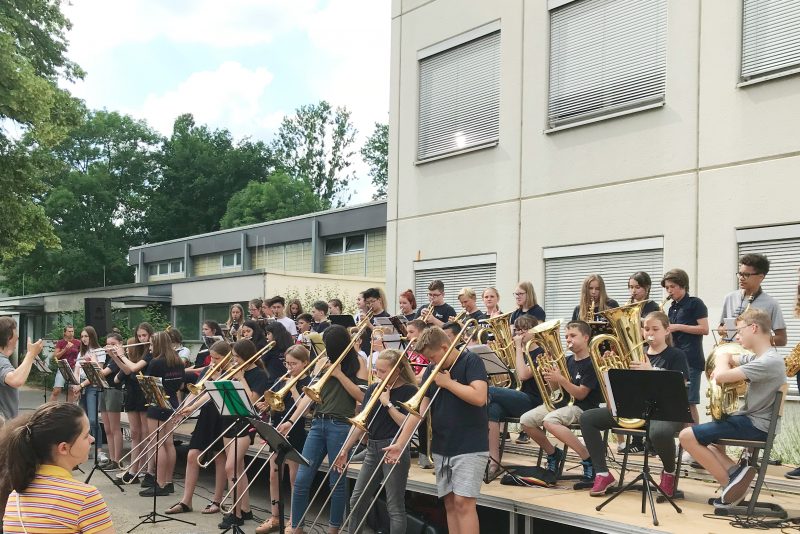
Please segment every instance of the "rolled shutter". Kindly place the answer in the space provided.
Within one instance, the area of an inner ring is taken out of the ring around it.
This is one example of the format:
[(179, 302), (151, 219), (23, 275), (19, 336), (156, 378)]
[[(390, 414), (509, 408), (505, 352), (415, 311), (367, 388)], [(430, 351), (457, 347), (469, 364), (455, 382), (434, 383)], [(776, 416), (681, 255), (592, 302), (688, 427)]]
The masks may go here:
[(743, 7), (742, 36), (742, 54), (741, 77), (742, 81), (748, 81), (752, 79), (800, 67), (800, 4), (795, 0), (744, 0)]
[(483, 309), (481, 296), (484, 289), (490, 286), (494, 286), (496, 282), (496, 264), (482, 264), (462, 267), (452, 267), (436, 269), (419, 270), (415, 271), (415, 294), (418, 306), (422, 306), (428, 303), (427, 293), (429, 284), (434, 280), (441, 280), (445, 286), (445, 302), (451, 305), (456, 311), (460, 311), (460, 304), (457, 297), (461, 289), (465, 287), (471, 287), (476, 293), (478, 306)]

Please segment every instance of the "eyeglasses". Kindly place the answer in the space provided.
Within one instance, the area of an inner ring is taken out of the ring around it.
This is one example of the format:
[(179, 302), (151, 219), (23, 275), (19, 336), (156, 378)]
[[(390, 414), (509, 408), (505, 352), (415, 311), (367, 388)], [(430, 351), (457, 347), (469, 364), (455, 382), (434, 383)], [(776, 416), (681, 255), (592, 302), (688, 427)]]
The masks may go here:
[(526, 295), (526, 292), (514, 292), (513, 295), (516, 296), (521, 296)]
[(428, 297), (435, 298), (443, 295), (443, 293), (433, 293), (429, 292), (428, 295)]
[(748, 279), (752, 276), (759, 275), (762, 273), (753, 272), (755, 273), (738, 272), (737, 271), (736, 276), (740, 278)]
[(741, 327), (736, 328), (734, 331), (738, 334), (740, 331), (755, 325), (756, 324), (748, 324)]

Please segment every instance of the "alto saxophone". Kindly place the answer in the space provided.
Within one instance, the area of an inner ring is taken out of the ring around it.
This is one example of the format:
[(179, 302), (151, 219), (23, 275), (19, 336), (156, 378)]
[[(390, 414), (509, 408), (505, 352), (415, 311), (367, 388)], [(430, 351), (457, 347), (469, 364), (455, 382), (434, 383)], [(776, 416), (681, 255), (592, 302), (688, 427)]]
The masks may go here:
[(585, 317), (584, 319), (587, 323), (591, 323), (594, 322), (595, 316), (594, 310), (595, 308), (595, 303), (594, 299), (590, 299), (590, 304), (588, 308), (585, 313)]

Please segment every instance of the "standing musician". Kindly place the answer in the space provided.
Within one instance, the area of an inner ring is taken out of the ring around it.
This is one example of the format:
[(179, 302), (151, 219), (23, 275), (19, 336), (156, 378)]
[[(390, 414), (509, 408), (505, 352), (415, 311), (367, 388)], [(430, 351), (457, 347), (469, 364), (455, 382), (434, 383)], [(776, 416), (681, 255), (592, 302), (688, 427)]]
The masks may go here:
[(261, 310), (263, 303), (262, 299), (258, 298), (254, 298), (248, 302), (249, 320), (257, 320), (262, 318)]
[[(381, 382), (377, 382), (367, 388), (364, 399), (365, 405), (373, 395), (380, 395), (381, 407), (370, 413), (369, 426), (369, 439), (367, 443), (365, 456), (351, 496), (350, 503), (355, 518), (362, 518), (366, 514), (381, 481), (380, 477), (373, 477), (375, 470), (382, 469), (384, 477), (389, 476), (390, 466), (382, 462), (384, 453), (383, 449), (390, 445), (407, 413), (399, 407), (398, 403), (408, 401), (417, 390), (415, 377), (410, 365), (403, 352), (390, 348), (380, 353), (376, 362), (376, 373)], [(398, 467), (393, 470), (385, 485), (387, 510), (390, 520), (390, 534), (404, 534), (406, 530), (405, 492), (410, 464), (410, 455), (409, 448), (405, 448), (400, 458)], [(355, 429), (335, 459), (333, 467), (339, 473), (343, 473), (351, 448), (362, 440), (364, 433), (359, 427)], [(390, 377), (389, 374), (401, 357), (403, 361)], [(379, 385), (381, 390), (377, 391)]]
[(459, 292), (458, 299), (462, 307), (467, 314), (468, 318), (472, 318), (476, 320), (480, 320), (487, 317), (477, 306), (476, 301), (477, 297), (475, 292), (472, 288), (466, 287)]
[(343, 304), (341, 300), (337, 298), (333, 298), (328, 301), (328, 311), (329, 315), (339, 315), (343, 314)]
[(102, 399), (102, 392), (89, 381), (83, 371), (81, 364), (85, 362), (91, 362), (104, 365), (106, 353), (101, 353), (97, 333), (92, 326), (87, 326), (80, 331), (80, 353), (74, 369), (76, 377), (79, 377), (80, 382), (78, 386), (71, 386), (76, 389), (80, 404), (86, 413), (90, 423), (90, 430), (95, 440), (102, 439), (98, 414)]
[[(798, 282), (797, 293), (795, 299), (794, 311), (794, 315), (796, 318), (800, 318), (800, 282)], [(784, 474), (785, 477), (791, 479), (800, 479), (800, 467), (797, 467), (789, 471)], [(800, 388), (800, 372), (796, 376), (796, 380), (799, 390)]]
[[(526, 432), (547, 454), (547, 469), (556, 473), (564, 455), (564, 451), (553, 445), (546, 436), (546, 430), (585, 459), (589, 456), (586, 448), (570, 429), (569, 425), (576, 423), (584, 411), (597, 407), (602, 400), (602, 393), (589, 355), (588, 346), (591, 335), (591, 327), (585, 321), (571, 321), (566, 325), (565, 336), (567, 347), (572, 353), (567, 358), (566, 364), (570, 376), (566, 377), (557, 371), (543, 372), (543, 377), (546, 381), (563, 389), (565, 400), (553, 411), (549, 412), (547, 406), (543, 404), (520, 416), (520, 423)], [(591, 461), (582, 460), (583, 476), (587, 479), (594, 479)], [(575, 402), (568, 402), (568, 395), (573, 398)]]
[(399, 314), (404, 316), (408, 322), (415, 318), (416, 314), (415, 310), (417, 305), (416, 299), (412, 290), (411, 289), (407, 289), (399, 294), (398, 301), (400, 310)]
[(769, 313), (755, 308), (750, 308), (736, 319), (736, 340), (753, 354), (737, 356), (724, 353), (716, 358), (714, 371), (711, 378), (719, 384), (728, 384), (745, 380), (750, 383), (741, 409), (723, 420), (706, 423), (683, 429), (680, 434), (680, 443), (716, 480), (724, 488), (720, 497), (714, 500), (714, 506), (739, 504), (743, 500), (756, 473), (755, 469), (746, 463), (736, 464), (714, 442), (719, 439), (766, 440), (776, 392), (786, 383), (786, 370), (783, 358), (771, 344), (772, 330)]
[(230, 306), (229, 313), (229, 317), (226, 323), (226, 327), (229, 333), (231, 340), (236, 340), (238, 337), (238, 331), (244, 321), (244, 310), (240, 303), (235, 303)]
[(285, 299), (281, 296), (276, 296), (269, 300), (275, 321), (280, 322), (293, 337), (297, 337), (297, 330), (296, 325), (293, 319), (286, 316), (285, 311)]
[[(202, 398), (195, 401), (188, 401), (180, 411), (181, 415), (188, 416), (196, 410), (198, 405), (202, 404), (189, 444), (186, 463), (184, 492), (181, 500), (165, 511), (169, 515), (191, 512), (193, 495), (198, 482), (200, 467), (200, 453), (213, 444), (219, 444), (218, 436), (224, 431), (219, 413), (214, 403)], [(226, 485), (225, 453), (215, 456), (215, 481), (214, 496), (212, 500), (203, 510), (202, 514), (214, 514), (220, 512), (220, 505)], [(211, 365), (216, 365), (231, 351), (230, 345), (225, 341), (218, 341), (209, 348)], [(220, 369), (208, 380), (213, 380), (219, 377), (226, 369)], [(221, 444), (211, 449), (209, 453), (215, 454), (221, 448)], [(207, 366), (203, 372), (203, 376), (211, 369)]]
[(499, 307), (499, 302), (500, 298), (498, 290), (494, 287), (488, 287), (483, 290), (482, 298), (486, 311), (486, 315), (491, 318), (503, 314)]
[(312, 329), (314, 332), (321, 333), (331, 325), (327, 318), (329, 310), (329, 305), (324, 301), (320, 300), (313, 303), (311, 311), (311, 315), (313, 322)]
[(36, 409), (32, 414), (22, 416), (8, 423), (0, 440), (0, 465), (4, 465), (3, 484), (13, 490), (8, 497), (2, 524), (5, 533), (36, 533), (43, 532), (111, 534), (115, 532), (108, 507), (97, 489), (93, 486), (74, 480), (71, 473), (75, 467), (87, 461), (93, 441), (89, 431), (89, 420), (79, 406), (72, 403), (57, 404), (50, 401)]
[[(53, 356), (57, 360), (66, 359), (71, 369), (75, 367), (80, 347), (79, 341), (74, 336), (75, 330), (72, 324), (64, 326), (63, 337), (56, 344)], [(65, 384), (64, 378), (59, 371), (55, 375), (53, 388), (50, 401), (58, 401), (63, 388)], [(77, 399), (70, 390), (68, 397), (68, 402), (75, 402)]]
[(19, 406), (19, 396), (18, 389), (24, 385), (30, 373), (34, 359), (42, 352), (43, 342), (40, 338), (35, 344), (28, 338), (27, 352), (16, 370), (10, 360), (10, 356), (14, 353), (18, 341), (17, 324), (14, 319), (7, 317), (0, 317), (0, 414), (6, 419), (17, 417)]
[(270, 304), (269, 299), (263, 298), (261, 306), (261, 318), (268, 320), (273, 320), (274, 316)]
[[(421, 414), (426, 411), (434, 395), (441, 389), (431, 407), (433, 436), (431, 445), (435, 464), (438, 497), (444, 499), (449, 531), (464, 534), (477, 534), (480, 530), (476, 504), (488, 458), (487, 415), (487, 373), (482, 359), (474, 353), (465, 350), (459, 357), (455, 350), (448, 355), (448, 336), (439, 327), (428, 327), (417, 339), (415, 347), (434, 363), (439, 363), (447, 354), (448, 359), (443, 366), (444, 371), (437, 374), (420, 407)], [(387, 463), (397, 463), (401, 461), (405, 445), (409, 440), (419, 418), (412, 415), (404, 425), (399, 437), (393, 444), (385, 448)], [(426, 371), (426, 379), (434, 370), (433, 363)]]
[[(421, 306), (417, 311), (415, 318), (420, 318), (428, 324), (440, 327), (452, 317), (456, 316), (455, 310), (448, 304), (444, 303), (444, 283), (439, 280), (434, 280), (429, 284), (428, 289), (429, 306)], [(430, 314), (427, 310), (432, 307)]]
[(288, 304), (288, 311), (287, 315), (291, 320), (297, 321), (298, 317), (304, 313), (302, 305), (299, 299), (295, 298), (290, 300)]
[(727, 330), (725, 326), (726, 320), (732, 322), (747, 309), (751, 307), (761, 309), (769, 314), (774, 334), (772, 340), (774, 346), (779, 347), (786, 346), (787, 340), (786, 325), (781, 311), (779, 302), (773, 297), (764, 292), (761, 285), (769, 271), (770, 263), (766, 256), (759, 254), (745, 254), (739, 260), (737, 275), (739, 289), (728, 294), (724, 300), (718, 330), (720, 337), (729, 340), (735, 337), (735, 330)]
[(580, 303), (573, 311), (572, 320), (574, 321), (579, 320), (586, 321), (588, 317), (592, 321), (598, 320), (597, 316), (600, 312), (620, 306), (615, 300), (609, 298), (606, 291), (605, 283), (602, 277), (598, 274), (593, 273), (589, 275), (584, 279), (581, 290)]
[(356, 298), (356, 313), (354, 317), (356, 324), (360, 323), (361, 317), (366, 313), (369, 308), (365, 302), (363, 292), (359, 292)]
[[(372, 325), (376, 324), (375, 318), (379, 317), (390, 317), (390, 315), (385, 309), (385, 297), (382, 290), (378, 288), (369, 288), (362, 293), (366, 306), (366, 310), (371, 310), (373, 314)], [(372, 331), (371, 327), (364, 330), (360, 346), (362, 352), (368, 356), (369, 363), (368, 367), (372, 369), (371, 347)]]
[[(229, 416), (222, 416), (222, 427), (226, 428), (235, 423), (224, 435), (224, 445), (227, 451), (236, 451), (236, 455), (231, 452), (226, 458), (226, 475), (229, 481), (233, 481), (240, 475), (236, 489), (237, 498), (242, 497), (231, 513), (224, 515), (223, 519), (219, 524), (219, 528), (228, 529), (234, 525), (241, 526), (245, 521), (253, 518), (249, 500), (247, 475), (244, 470), (244, 460), (249, 446), (253, 444), (255, 435), (255, 430), (247, 420)], [(256, 358), (254, 362), (249, 365), (232, 378), (241, 382), (251, 402), (255, 402), (263, 395), (267, 388), (268, 378), (260, 358)], [(235, 343), (232, 348), (232, 364), (238, 366), (252, 358), (257, 352), (256, 347), (250, 340), (244, 339)], [(235, 445), (228, 445), (234, 439), (238, 440)]]
[[(499, 461), (500, 436), (501, 420), (510, 417), (518, 417), (542, 404), (542, 400), (524, 353), (525, 346), (531, 336), (527, 332), (538, 324), (537, 318), (532, 315), (521, 315), (514, 323), (514, 340), (516, 355), (515, 366), (516, 378), (522, 385), (520, 390), (492, 386), (488, 387), (489, 401), (488, 407), (489, 431), (488, 435), (490, 458), (489, 479), (494, 478), (500, 468)], [(537, 345), (530, 354), (531, 359), (534, 363), (537, 356), (543, 352)]]
[[(689, 375), (686, 353), (670, 345), (669, 322), (667, 315), (659, 310), (644, 316), (644, 334), (648, 344), (647, 351), (647, 360), (643, 362), (633, 361), (629, 364), (631, 369), (661, 369), (681, 372), (688, 383)], [(607, 406), (585, 411), (580, 418), (581, 430), (589, 455), (584, 459), (591, 459), (595, 473), (595, 480), (589, 495), (596, 496), (604, 495), (615, 480), (608, 470), (605, 457), (606, 445), (602, 438), (602, 433), (618, 425)], [(681, 422), (659, 421), (651, 421), (649, 433), (650, 442), (663, 464), (659, 486), (666, 495), (673, 496), (675, 488), (676, 472), (674, 435), (684, 426)]]
[[(173, 348), (169, 333), (161, 331), (154, 334), (152, 338), (152, 351), (153, 357), (145, 371), (145, 375), (161, 378), (163, 388), (172, 408), (162, 408), (155, 406), (148, 406), (147, 411), (148, 432), (155, 433), (160, 424), (170, 419), (178, 405), (177, 394), (183, 383), (184, 373), (183, 363)], [(174, 492), (173, 475), (176, 459), (176, 452), (173, 440), (167, 439), (158, 448), (156, 483), (152, 486), (140, 491), (139, 495), (144, 497), (163, 496), (168, 495)], [(176, 417), (171, 419), (170, 424), (164, 426), (161, 430), (165, 435), (172, 430), (177, 421)]]
[(267, 388), (271, 388), (276, 381), (286, 373), (286, 368), (284, 355), (287, 350), (294, 345), (294, 341), (292, 337), (280, 322), (272, 322), (266, 327), (267, 343), (275, 341), (275, 346), (260, 357), (262, 361), (268, 377)]
[(199, 370), (209, 365), (210, 357), (210, 348), (207, 344), (206, 338), (212, 338), (215, 336), (223, 337), (223, 333), (218, 323), (212, 320), (205, 320), (202, 325), (202, 334), (203, 342), (196, 356), (192, 369), (199, 372)]
[[(309, 466), (301, 465), (296, 478), (292, 496), (291, 525), (295, 534), (301, 534), (303, 529), (299, 522), (309, 504), (309, 492), (323, 458), (327, 454), (329, 464), (333, 464), (336, 454), (344, 443), (350, 427), (347, 419), (354, 416), (357, 402), (363, 402), (363, 392), (358, 385), (365, 382), (358, 377), (360, 373), (364, 374), (366, 368), (355, 350), (350, 350), (341, 363), (332, 370), (331, 380), (327, 381), (321, 391), (322, 401), (317, 408), (301, 454), (309, 461)], [(330, 474), (329, 483), (332, 490), (329, 533), (337, 533), (342, 524), (345, 505), (347, 497), (345, 484), (338, 484), (339, 474)], [(327, 353), (333, 362), (349, 344), (351, 339), (346, 328), (339, 325), (331, 325), (322, 336)], [(285, 435), (298, 419), (303, 416), (312, 402), (308, 396), (304, 396), (297, 404), (297, 408), (289, 419), (277, 427), (278, 431)]]
[(517, 308), (512, 314), (510, 319), (511, 325), (515, 324), (516, 319), (524, 315), (531, 315), (537, 318), (538, 322), (544, 322), (546, 319), (545, 311), (538, 305), (534, 289), (532, 283), (528, 281), (521, 281), (518, 285), (513, 293)]
[[(100, 467), (116, 470), (120, 468), (119, 462), (123, 453), (123, 448), (121, 426), (121, 416), (124, 398), (121, 381), (115, 380), (121, 369), (111, 356), (105, 359), (105, 366), (101, 372), (110, 387), (104, 390), (102, 397), (101, 415), (106, 436), (108, 441), (109, 457), (106, 462), (100, 462)], [(110, 347), (123, 345), (123, 339), (120, 334), (112, 332), (106, 337), (106, 354), (110, 352)]]
[[(278, 468), (276, 454), (271, 454), (270, 459), (270, 468), (271, 474), (269, 484), (271, 503), (271, 517), (256, 529), (256, 534), (265, 534), (279, 529), (279, 501), (280, 489), (278, 485)], [(304, 372), (306, 366), (309, 362), (309, 350), (302, 345), (294, 345), (285, 351), (285, 366), (288, 371), (289, 376), (283, 380), (278, 381), (272, 389), (277, 391), (283, 388), (288, 381)], [(311, 380), (310, 376), (305, 376), (299, 380), (284, 399), (284, 411), (270, 413), (270, 423), (276, 427), (283, 420), (287, 413), (292, 412), (295, 405), (301, 397), (304, 387), (309, 385)], [(292, 428), (287, 437), (288, 441), (294, 449), (299, 451), (303, 449), (307, 434), (305, 427), (302, 421)], [(289, 470), (289, 478), (292, 489), (297, 475), (299, 464), (291, 460), (285, 460)], [(256, 405), (259, 410), (265, 410), (269, 407), (265, 402), (261, 402)]]

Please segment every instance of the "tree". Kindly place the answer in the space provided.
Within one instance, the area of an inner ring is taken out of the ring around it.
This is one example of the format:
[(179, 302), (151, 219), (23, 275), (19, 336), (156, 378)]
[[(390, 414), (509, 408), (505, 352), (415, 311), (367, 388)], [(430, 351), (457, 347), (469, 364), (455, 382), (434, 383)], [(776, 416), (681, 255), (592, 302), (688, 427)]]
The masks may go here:
[[(32, 157), (31, 151), (34, 146), (49, 145), (61, 138), (69, 127), (79, 116), (82, 105), (67, 92), (57, 86), (58, 79), (71, 80), (83, 77), (82, 69), (66, 58), (67, 41), (64, 35), (71, 25), (61, 12), (59, 0), (30, 0), (23, 2), (0, 2), (0, 119), (6, 126), (0, 129), (0, 191), (0, 261), (27, 254), (39, 244), (49, 247), (58, 246), (58, 240), (39, 201), (46, 188), (42, 180), (41, 162)], [(13, 139), (6, 133), (10, 130), (25, 134), (25, 142)]]
[(307, 214), (321, 209), (319, 199), (308, 187), (305, 181), (293, 178), (282, 172), (277, 172), (268, 177), (264, 182), (252, 181), (242, 190), (236, 192), (228, 203), (227, 210), (220, 223), (221, 228), (230, 228)]
[(348, 200), (347, 187), (352, 176), (350, 169), (355, 152), (353, 147), (356, 130), (350, 121), (350, 112), (345, 108), (333, 109), (327, 101), (321, 101), (317, 104), (301, 106), (292, 117), (285, 117), (271, 146), (279, 166), (294, 178), (301, 178), (306, 180), (314, 193), (320, 198), (323, 209), (327, 209), (333, 206), (342, 206)]
[(375, 123), (375, 127), (372, 134), (368, 138), (361, 150), (361, 154), (364, 161), (370, 166), (369, 175), (376, 190), (373, 196), (373, 200), (385, 199), (387, 194), (388, 180), (388, 124)]

